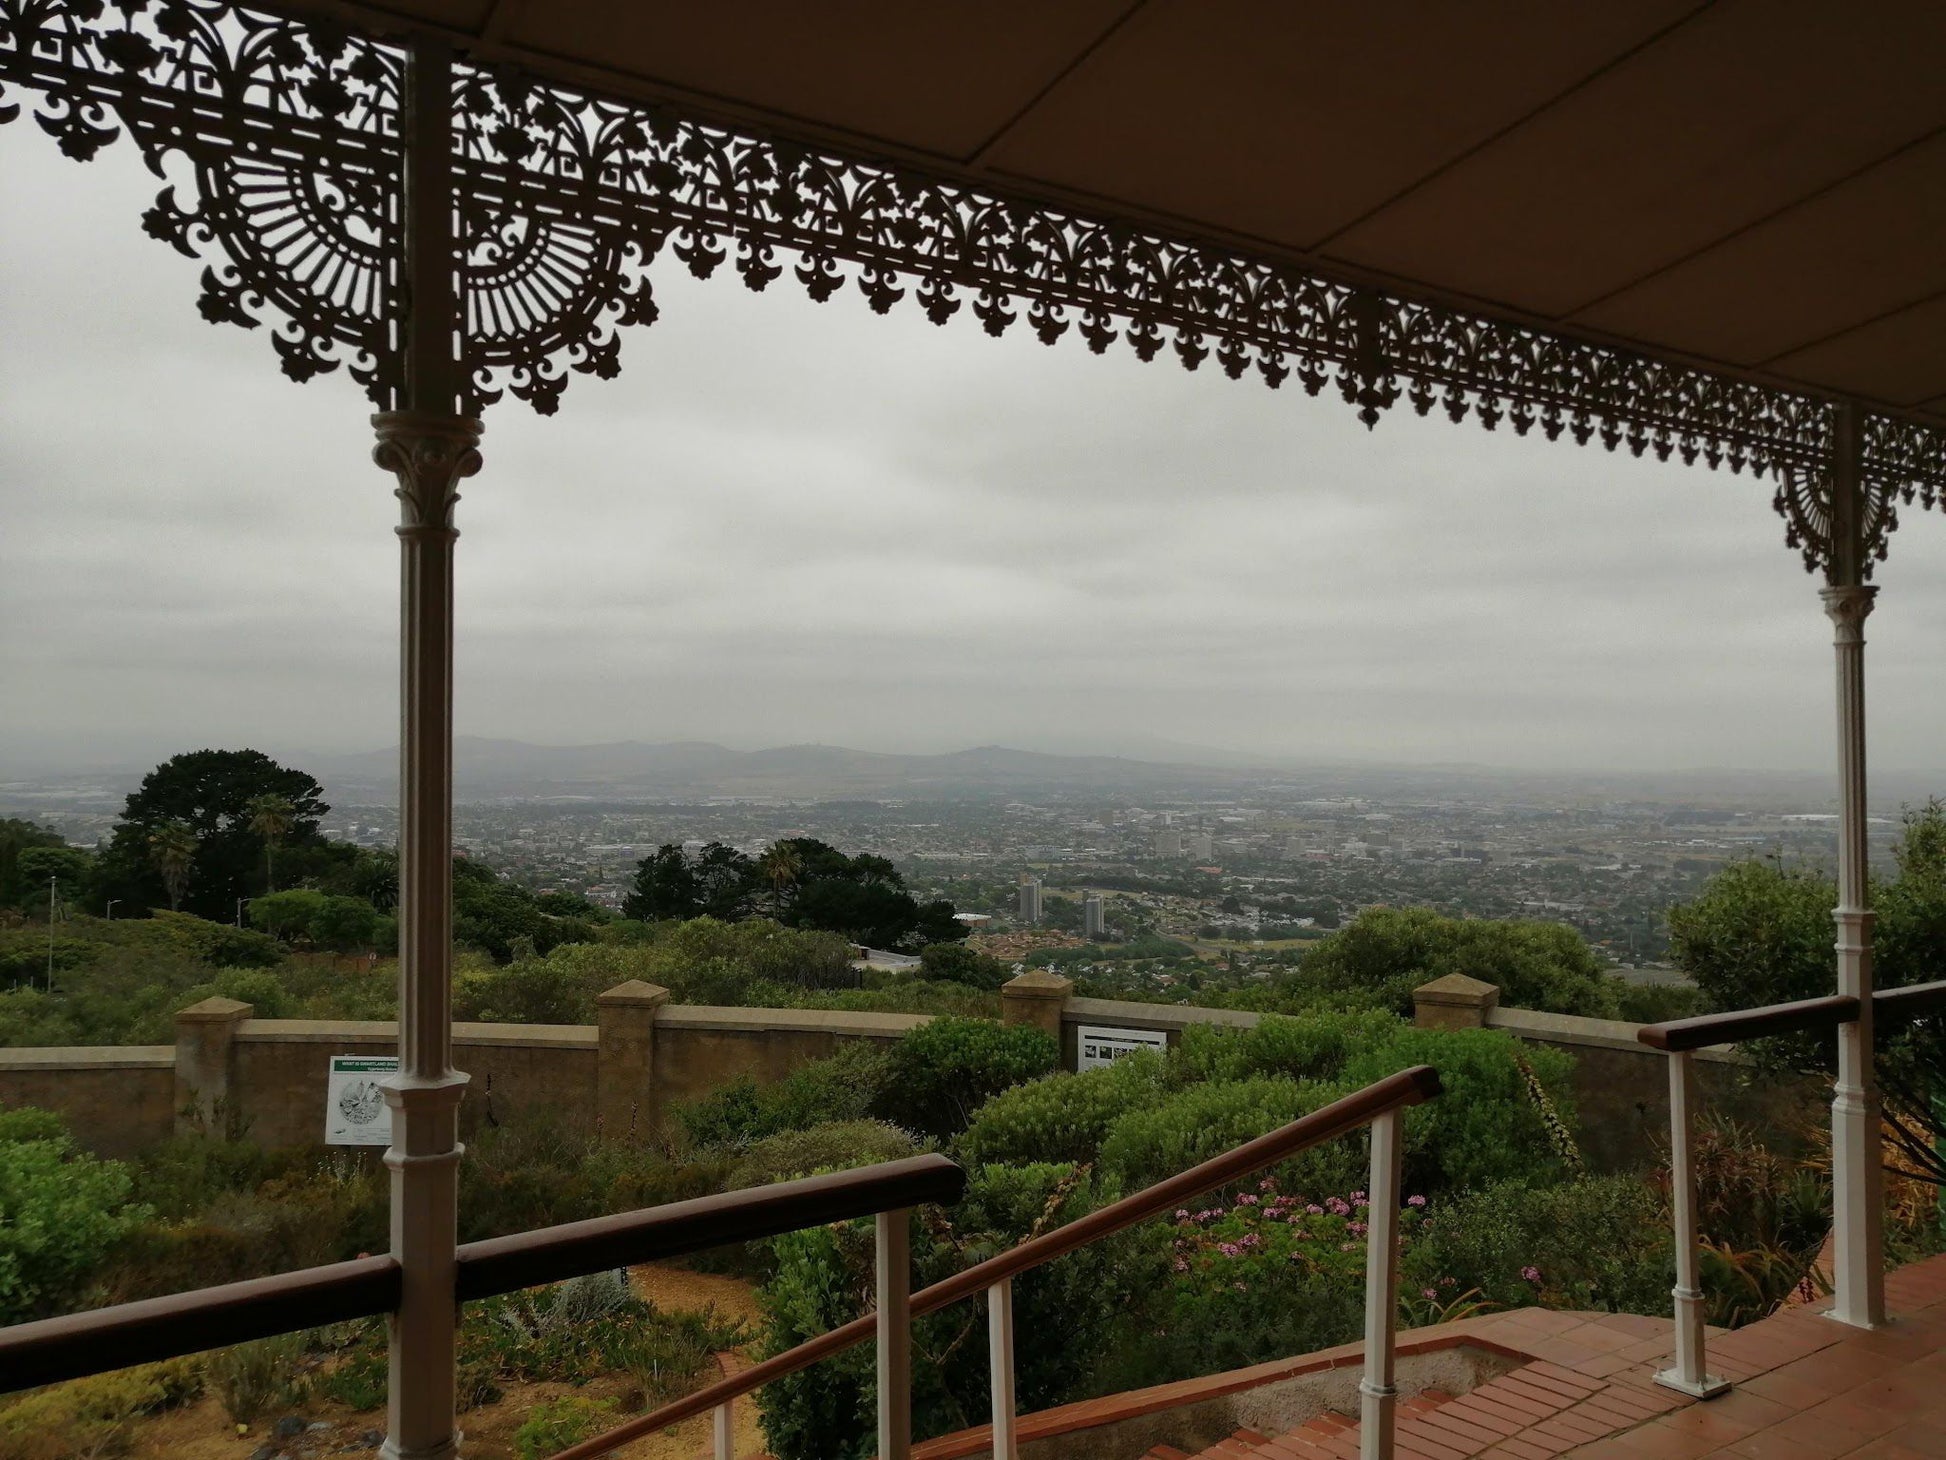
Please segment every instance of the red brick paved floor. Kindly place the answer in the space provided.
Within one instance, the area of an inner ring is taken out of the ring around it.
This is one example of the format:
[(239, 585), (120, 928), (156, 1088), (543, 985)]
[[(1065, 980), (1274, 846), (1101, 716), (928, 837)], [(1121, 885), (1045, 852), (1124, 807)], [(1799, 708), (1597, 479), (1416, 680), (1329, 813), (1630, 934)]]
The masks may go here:
[[(1733, 1381), (1731, 1392), (1701, 1403), (1654, 1384), (1653, 1375), (1671, 1362), (1671, 1323), (1665, 1319), (1528, 1310), (1496, 1316), (1478, 1325), (1478, 1336), (1528, 1362), (1456, 1399), (1433, 1391), (1401, 1404), (1397, 1428), (1399, 1460), (1704, 1460), (1946, 1460), (1946, 1257), (1912, 1265), (1888, 1276), (1887, 1299), (1894, 1321), (1880, 1332), (1860, 1332), (1823, 1317), (1822, 1305), (1790, 1308), (1735, 1333), (1710, 1332), (1708, 1370)], [(1192, 1458), (1159, 1446), (1154, 1460), (1358, 1460), (1358, 1425), (1343, 1415), (1325, 1414), (1282, 1436), (1264, 1438), (1243, 1430)]]

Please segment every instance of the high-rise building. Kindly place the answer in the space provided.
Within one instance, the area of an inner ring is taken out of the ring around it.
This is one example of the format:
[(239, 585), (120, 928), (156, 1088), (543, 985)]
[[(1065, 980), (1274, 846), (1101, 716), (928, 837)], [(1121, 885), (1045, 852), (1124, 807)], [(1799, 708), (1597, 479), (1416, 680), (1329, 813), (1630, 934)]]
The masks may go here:
[(1020, 922), (1036, 926), (1040, 923), (1042, 915), (1042, 884), (1040, 879), (1028, 873), (1020, 873), (1018, 881), (1018, 891), (1019, 901), (1018, 914)]
[(1199, 863), (1207, 863), (1212, 857), (1212, 837), (1207, 833), (1197, 833), (1187, 839), (1186, 848), (1188, 856)]
[(1091, 938), (1106, 936), (1105, 899), (1098, 893), (1089, 893), (1084, 896), (1082, 912), (1084, 936)]
[(1181, 858), (1182, 852), (1182, 837), (1179, 830), (1166, 826), (1156, 832), (1155, 843), (1155, 854), (1158, 858), (1169, 859)]

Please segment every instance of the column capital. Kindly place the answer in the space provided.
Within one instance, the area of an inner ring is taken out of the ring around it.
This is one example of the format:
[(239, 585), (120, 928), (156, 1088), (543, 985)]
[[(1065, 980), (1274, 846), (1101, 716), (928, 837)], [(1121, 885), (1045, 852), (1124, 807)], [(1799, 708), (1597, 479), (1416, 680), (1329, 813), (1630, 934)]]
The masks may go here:
[(1826, 587), (1819, 591), (1827, 614), (1835, 626), (1837, 643), (1863, 643), (1863, 622), (1872, 610), (1878, 590), (1875, 585), (1853, 584)]
[(371, 419), (377, 438), (372, 460), (380, 467), (394, 473), (399, 483), (396, 493), (404, 509), (400, 533), (429, 529), (450, 533), (459, 480), (477, 474), (483, 462), (478, 449), (483, 427), (475, 418), (409, 411), (375, 413)]

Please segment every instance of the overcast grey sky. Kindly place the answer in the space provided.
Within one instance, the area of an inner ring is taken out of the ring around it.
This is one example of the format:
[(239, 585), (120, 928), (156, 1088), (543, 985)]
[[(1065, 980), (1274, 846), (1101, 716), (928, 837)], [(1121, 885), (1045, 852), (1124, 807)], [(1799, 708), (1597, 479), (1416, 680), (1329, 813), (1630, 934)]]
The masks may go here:
[[(757, 297), (728, 274), (703, 285), (667, 259), (655, 275), (663, 321), (628, 333), (618, 382), (576, 378), (551, 421), (511, 401), (488, 412), (484, 468), (460, 503), (459, 730), (555, 743), (706, 738), (744, 747), (812, 740), (886, 750), (946, 750), (982, 743), (1133, 752), (1164, 738), (1270, 755), (1543, 766), (1823, 768), (1831, 747), (1828, 627), (1761, 482), (1393, 414), (1369, 435), (1341, 402), (1067, 344), (1045, 349), (1022, 327), (996, 343), (969, 318), (938, 330), (910, 305), (878, 318), (851, 292), (814, 306), (786, 279)], [(127, 143), (76, 166), (26, 119), (0, 133), (0, 768), (149, 760), (177, 749), (244, 742), (287, 755), (389, 745), (395, 721), (396, 511), (389, 478), (368, 464), (367, 405), (343, 374), (298, 388), (279, 376), (267, 336), (200, 321), (195, 264), (140, 233), (156, 185)], [(1911, 510), (1893, 548), (1871, 634), (1872, 755), (1885, 768), (1938, 768), (1946, 681), (1946, 519)]]

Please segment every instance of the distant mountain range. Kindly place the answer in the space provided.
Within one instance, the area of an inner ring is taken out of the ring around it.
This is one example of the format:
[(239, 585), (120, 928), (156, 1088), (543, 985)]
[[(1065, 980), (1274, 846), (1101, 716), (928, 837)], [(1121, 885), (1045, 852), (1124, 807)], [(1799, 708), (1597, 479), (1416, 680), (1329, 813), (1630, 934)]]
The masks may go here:
[[(462, 802), (558, 798), (620, 803), (734, 798), (786, 801), (861, 799), (1052, 799), (1064, 795), (1143, 800), (1246, 798), (1269, 787), (1300, 797), (1363, 796), (1406, 801), (1457, 798), (1508, 805), (1641, 801), (1760, 810), (1826, 811), (1836, 808), (1836, 774), (1719, 769), (1631, 770), (1527, 770), (1466, 764), (1406, 765), (1272, 758), (1173, 741), (1135, 737), (1116, 744), (1122, 754), (1054, 753), (991, 745), (940, 754), (898, 754), (812, 744), (743, 751), (706, 741), (547, 746), (506, 739), (460, 736), (455, 739), (455, 795)], [(267, 743), (259, 748), (320, 778), (333, 804), (385, 804), (397, 799), (397, 750), (325, 755)], [(118, 802), (148, 767), (125, 763), (59, 771), (43, 765), (0, 770), (0, 800), (29, 807), (54, 799)], [(1882, 815), (1946, 791), (1946, 773), (1874, 769), (1871, 802)]]
[[(704, 741), (543, 746), (512, 740), (461, 736), (455, 739), (455, 794), (461, 801), (558, 797), (620, 802), (720, 798), (795, 800), (862, 798), (960, 799), (1094, 793), (1153, 798), (1245, 792), (1273, 783), (1305, 795), (1368, 795), (1410, 798), (1462, 795), (1493, 800), (1643, 800), (1814, 809), (1835, 805), (1835, 777), (1812, 773), (1711, 769), (1666, 771), (1529, 771), (1461, 764), (1410, 766), (1317, 762), (1254, 762), (1236, 752), (1156, 741), (1154, 756), (1057, 754), (992, 745), (941, 754), (897, 754), (812, 744), (743, 751)], [(336, 802), (391, 801), (396, 795), (397, 753), (387, 750), (352, 755), (283, 757), (319, 776)], [(1873, 801), (1882, 808), (1919, 800), (1946, 789), (1946, 775), (1880, 771), (1874, 778)]]
[[(1197, 791), (1257, 778), (1229, 768), (1145, 761), (1113, 756), (1059, 755), (991, 746), (933, 755), (892, 754), (821, 745), (797, 745), (742, 752), (709, 742), (618, 743), (584, 746), (538, 746), (517, 741), (460, 736), (455, 739), (455, 795), (462, 800), (550, 797), (627, 801), (732, 797), (791, 799), (889, 796), (939, 799), (1055, 791)], [(321, 779), (333, 800), (391, 799), (396, 792), (397, 752), (388, 750), (342, 756), (309, 756), (296, 761)]]

